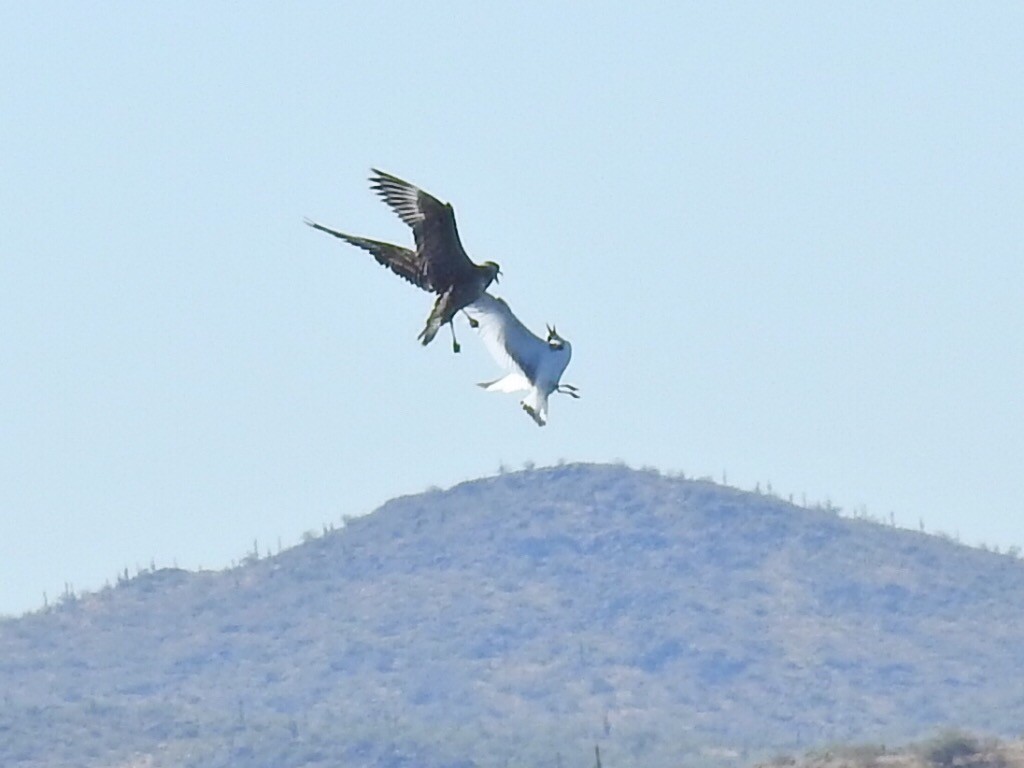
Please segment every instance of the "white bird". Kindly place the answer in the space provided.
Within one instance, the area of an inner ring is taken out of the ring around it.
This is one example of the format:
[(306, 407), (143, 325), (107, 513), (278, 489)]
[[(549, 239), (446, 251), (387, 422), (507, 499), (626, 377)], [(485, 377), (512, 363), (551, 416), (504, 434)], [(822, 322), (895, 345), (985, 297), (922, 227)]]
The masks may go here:
[(579, 398), (578, 389), (572, 385), (559, 383), (562, 374), (570, 361), (572, 349), (570, 343), (558, 335), (553, 326), (548, 326), (547, 341), (543, 340), (524, 326), (512, 312), (505, 301), (484, 292), (479, 298), (465, 307), (464, 311), (477, 325), (477, 330), (492, 357), (510, 372), (502, 378), (477, 385), (489, 391), (506, 392), (528, 391), (521, 403), (523, 408), (540, 427), (547, 423), (547, 404), (549, 394), (556, 392)]

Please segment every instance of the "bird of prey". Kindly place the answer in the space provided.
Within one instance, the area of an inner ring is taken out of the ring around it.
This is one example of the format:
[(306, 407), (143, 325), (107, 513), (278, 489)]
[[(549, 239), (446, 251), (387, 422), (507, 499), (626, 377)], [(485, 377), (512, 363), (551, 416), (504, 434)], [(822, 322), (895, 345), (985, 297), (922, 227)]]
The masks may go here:
[(500, 273), (499, 265), (489, 260), (479, 265), (470, 260), (462, 245), (458, 234), (453, 207), (405, 181), (376, 169), (372, 169), (371, 187), (413, 231), (415, 250), (383, 242), (345, 234), (307, 219), (305, 223), (314, 228), (339, 238), (352, 245), (367, 251), (383, 266), (420, 288), (438, 295), (423, 330), (418, 337), (424, 346), (429, 344), (443, 324), (448, 324), (452, 332), (453, 352), (460, 352), (452, 321), (456, 313), (481, 296)]
[(547, 326), (547, 339), (543, 340), (525, 327), (513, 313), (505, 301), (485, 292), (465, 309), (467, 315), (477, 322), (477, 330), (493, 358), (511, 372), (502, 378), (477, 385), (489, 391), (508, 392), (528, 391), (521, 403), (523, 409), (540, 426), (546, 425), (548, 396), (555, 391), (579, 399), (578, 388), (572, 385), (558, 383), (571, 358), (571, 344), (559, 335), (553, 326)]

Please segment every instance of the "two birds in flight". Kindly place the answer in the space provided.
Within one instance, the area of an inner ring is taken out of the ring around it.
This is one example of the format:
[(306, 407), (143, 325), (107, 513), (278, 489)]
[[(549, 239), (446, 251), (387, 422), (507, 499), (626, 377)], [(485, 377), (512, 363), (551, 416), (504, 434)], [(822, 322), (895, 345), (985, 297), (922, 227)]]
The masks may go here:
[(489, 391), (527, 393), (521, 403), (523, 409), (540, 426), (546, 425), (549, 394), (560, 393), (579, 398), (577, 387), (559, 382), (571, 356), (571, 345), (548, 325), (546, 339), (541, 339), (520, 322), (503, 299), (491, 295), (487, 290), (501, 273), (498, 265), (490, 260), (478, 265), (467, 256), (458, 235), (453, 208), (415, 186), (392, 175), (373, 169), (370, 186), (413, 232), (415, 250), (384, 242), (346, 234), (307, 219), (306, 224), (370, 253), (378, 263), (414, 285), (438, 296), (419, 338), (424, 346), (430, 343), (444, 324), (451, 328), (453, 352), (461, 351), (454, 330), (454, 317), (461, 311), (477, 331), (492, 357), (508, 371), (504, 377), (478, 385)]

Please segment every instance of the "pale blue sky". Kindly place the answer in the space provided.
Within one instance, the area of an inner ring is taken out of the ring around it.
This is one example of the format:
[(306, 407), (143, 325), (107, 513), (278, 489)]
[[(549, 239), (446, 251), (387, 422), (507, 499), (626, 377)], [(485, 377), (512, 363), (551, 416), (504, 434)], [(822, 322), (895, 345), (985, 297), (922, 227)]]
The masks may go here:
[[(391, 497), (493, 473), (501, 463), (614, 460), (775, 489), (943, 530), (972, 543), (1024, 544), (1024, 514), (1019, 487), (1024, 459), (1024, 95), (1024, 7), (1016, 3), (705, 3), (587, 4), (381, 3), (343, 11), (333, 5), (180, 3), (5, 3), (0, 63), (0, 614), (31, 610), (72, 582), (78, 590), (99, 588), (127, 565), (225, 566), (252, 546), (294, 545), (305, 530), (371, 509)], [(576, 349), (565, 379), (583, 388), (584, 400), (553, 399), (550, 426), (539, 430), (508, 397), (473, 387), (498, 371), (463, 324), (464, 354), (452, 356), (445, 337), (424, 350), (415, 341), (431, 300), (378, 267), (369, 257), (302, 225), (303, 215), (366, 236), (408, 243), (409, 232), (366, 188), (371, 164), (401, 176), (454, 203), (464, 243), (475, 260), (496, 259), (505, 273), (496, 291), (535, 330), (553, 321)]]

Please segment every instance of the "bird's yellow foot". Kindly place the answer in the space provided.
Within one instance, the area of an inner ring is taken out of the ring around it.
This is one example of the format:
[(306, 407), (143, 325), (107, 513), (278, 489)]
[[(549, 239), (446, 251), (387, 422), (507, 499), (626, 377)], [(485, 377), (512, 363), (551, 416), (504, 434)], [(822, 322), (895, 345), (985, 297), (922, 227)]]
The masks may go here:
[(544, 421), (542, 421), (539, 415), (536, 410), (529, 405), (524, 402), (521, 405), (523, 409), (534, 421), (538, 426), (544, 426)]

